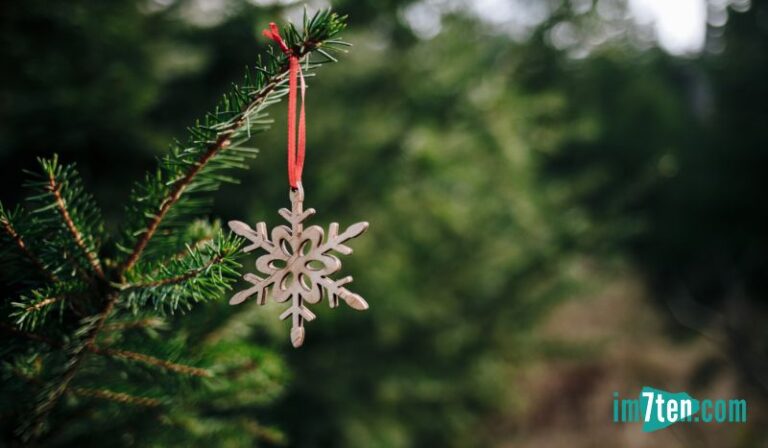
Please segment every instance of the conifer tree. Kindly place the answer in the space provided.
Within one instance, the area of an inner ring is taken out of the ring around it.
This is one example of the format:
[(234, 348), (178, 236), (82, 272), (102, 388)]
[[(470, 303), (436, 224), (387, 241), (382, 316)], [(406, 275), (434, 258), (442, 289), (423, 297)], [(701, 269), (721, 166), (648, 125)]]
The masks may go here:
[[(0, 281), (10, 296), (3, 298), (0, 328), (4, 338), (0, 367), (3, 386), (0, 410), (3, 439), (18, 445), (98, 444), (98, 435), (116, 427), (156, 427), (154, 434), (129, 434), (114, 443), (132, 445), (144, 436), (154, 444), (216, 441), (220, 444), (247, 445), (257, 439), (280, 440), (279, 432), (246, 418), (243, 410), (270, 400), (285, 376), (279, 356), (231, 337), (227, 319), (201, 333), (168, 334), (169, 321), (198, 305), (219, 299), (238, 278), (237, 253), (242, 241), (221, 230), (218, 223), (200, 220), (213, 193), (225, 183), (238, 181), (232, 174), (257, 154), (251, 145), (253, 134), (269, 129), (267, 109), (287, 93), (288, 63), (282, 51), (272, 48), (218, 103), (216, 109), (190, 127), (187, 140), (174, 142), (155, 170), (135, 185), (126, 207), (122, 229), (116, 235), (107, 228), (92, 197), (86, 191), (75, 166), (54, 158), (40, 160), (27, 185), (31, 192), (25, 204), (12, 208), (0, 204)], [(344, 18), (327, 10), (305, 17), (302, 29), (288, 24), (282, 35), (293, 53), (300, 55), (306, 76), (325, 63), (337, 60), (331, 54), (347, 45), (337, 37), (345, 26)], [(139, 425), (149, 419), (155, 425)]]

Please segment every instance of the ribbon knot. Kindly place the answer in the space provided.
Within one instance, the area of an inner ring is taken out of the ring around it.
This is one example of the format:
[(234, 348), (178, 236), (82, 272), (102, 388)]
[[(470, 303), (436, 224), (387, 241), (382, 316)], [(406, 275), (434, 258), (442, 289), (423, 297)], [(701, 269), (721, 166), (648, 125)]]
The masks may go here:
[[(269, 29), (263, 30), (262, 35), (275, 42), (289, 59), (289, 79), (288, 112), (287, 124), (288, 128), (288, 174), (290, 187), (297, 190), (301, 181), (305, 156), (306, 136), (305, 103), (305, 96), (306, 86), (300, 64), (299, 58), (280, 36), (279, 29), (273, 21), (269, 25)], [(299, 78), (301, 83), (301, 107), (299, 112), (298, 135), (296, 128), (297, 86)]]
[(272, 40), (278, 44), (283, 52), (287, 55), (292, 55), (293, 51), (289, 48), (280, 35), (279, 29), (275, 23), (271, 22), (268, 29), (263, 30), (262, 33), (264, 36)]

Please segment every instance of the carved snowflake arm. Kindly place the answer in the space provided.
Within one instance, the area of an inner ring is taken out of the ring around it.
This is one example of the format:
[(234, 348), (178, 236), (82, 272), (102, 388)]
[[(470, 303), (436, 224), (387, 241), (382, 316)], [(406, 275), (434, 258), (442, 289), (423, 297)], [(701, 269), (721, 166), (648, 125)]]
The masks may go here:
[(248, 239), (252, 244), (248, 245), (243, 248), (243, 251), (247, 253), (261, 248), (269, 252), (273, 251), (274, 247), (273, 243), (270, 241), (265, 222), (259, 222), (256, 226), (255, 230), (241, 221), (234, 220), (228, 222), (230, 229), (236, 234)]
[(348, 305), (354, 309), (361, 311), (367, 310), (369, 307), (368, 303), (359, 295), (350, 291), (343, 286), (353, 281), (352, 276), (347, 276), (344, 278), (334, 281), (326, 277), (322, 277), (322, 285), (328, 295), (329, 304), (331, 308), (336, 308), (338, 305), (338, 299), (340, 298), (345, 301)]
[(301, 302), (297, 300), (293, 300), (291, 306), (282, 313), (279, 317), (282, 321), (290, 317), (296, 319), (296, 317), (300, 317), (308, 322), (314, 320), (317, 316), (305, 306)]
[(280, 315), (280, 319), (283, 320), (290, 318), (292, 319), (292, 326), (290, 334), (292, 345), (297, 348), (303, 345), (306, 333), (304, 326), (305, 321), (309, 322), (316, 318), (315, 314), (311, 312), (308, 308), (304, 306), (301, 296), (295, 295), (292, 298), (292, 306), (285, 311)]
[(310, 208), (304, 211), (299, 208), (298, 210), (294, 211), (289, 210), (286, 208), (282, 208), (277, 212), (294, 227), (300, 224), (309, 217), (315, 214), (316, 212), (315, 208)]
[(353, 251), (350, 247), (343, 244), (343, 243), (360, 235), (366, 231), (369, 225), (369, 222), (360, 222), (350, 226), (342, 233), (338, 235), (339, 223), (331, 223), (329, 227), (328, 237), (326, 242), (319, 251), (322, 253), (326, 253), (332, 250), (336, 251), (344, 255), (350, 255)]
[(239, 292), (232, 297), (229, 302), (230, 305), (236, 305), (242, 303), (250, 297), (255, 294), (257, 303), (259, 305), (264, 305), (266, 300), (267, 288), (274, 282), (273, 275), (265, 279), (251, 273), (247, 273), (242, 277), (247, 281), (255, 285)]

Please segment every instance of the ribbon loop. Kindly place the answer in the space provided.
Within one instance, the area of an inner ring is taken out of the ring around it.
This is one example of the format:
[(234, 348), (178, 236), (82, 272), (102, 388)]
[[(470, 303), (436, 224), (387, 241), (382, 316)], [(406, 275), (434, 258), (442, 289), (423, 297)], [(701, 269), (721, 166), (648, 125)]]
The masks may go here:
[[(300, 64), (299, 58), (285, 42), (280, 35), (277, 25), (273, 21), (267, 30), (263, 30), (262, 34), (277, 44), (289, 59), (289, 82), (288, 105), (288, 117), (287, 121), (288, 131), (288, 171), (289, 183), (292, 189), (297, 189), (301, 181), (305, 157), (306, 135), (305, 98), (306, 86)], [(297, 91), (299, 78), (301, 86), (301, 105), (299, 113), (298, 132), (297, 136), (296, 121)]]

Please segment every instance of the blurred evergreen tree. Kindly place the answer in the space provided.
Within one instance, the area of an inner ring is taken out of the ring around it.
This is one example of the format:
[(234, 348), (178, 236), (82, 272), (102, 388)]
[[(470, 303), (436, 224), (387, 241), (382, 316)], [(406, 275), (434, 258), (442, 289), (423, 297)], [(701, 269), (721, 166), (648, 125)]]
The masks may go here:
[(726, 340), (723, 349), (740, 372), (746, 394), (768, 399), (768, 336), (764, 322), (768, 314), (765, 297), (768, 292), (768, 236), (764, 230), (768, 209), (761, 195), (768, 187), (763, 171), (768, 162), (765, 101), (768, 96), (768, 4), (753, 1), (747, 9), (730, 7), (727, 26), (709, 26), (705, 51), (698, 57), (676, 58), (656, 49), (646, 51), (611, 45), (583, 60), (547, 67), (548, 73), (535, 73), (532, 78), (548, 77), (545, 88), (566, 94), (567, 113), (560, 117), (561, 123), (592, 122), (594, 132), (566, 140), (545, 162), (547, 176), (571, 188), (570, 201), (603, 228), (601, 244), (593, 248), (627, 255), (644, 274), (676, 334), (689, 336), (716, 332)]
[[(334, 5), (351, 16), (351, 32), (345, 36), (357, 46), (343, 66), (330, 66), (328, 76), (311, 80), (308, 99), (309, 141), (305, 186), (312, 205), (342, 223), (368, 219), (372, 227), (346, 265), (372, 309), (366, 316), (321, 312), (311, 339), (301, 351), (279, 355), (263, 350), (275, 374), (263, 388), (228, 390), (216, 402), (228, 410), (215, 412), (220, 431), (207, 440), (238, 445), (242, 431), (228, 429), (250, 417), (285, 430), (287, 443), (298, 446), (481, 446), (489, 443), (488, 419), (503, 406), (520, 405), (511, 373), (533, 353), (543, 350), (530, 331), (553, 304), (590, 279), (594, 259), (631, 258), (664, 296), (684, 286), (698, 300), (718, 308), (732, 302), (724, 292), (744, 284), (749, 298), (748, 314), (759, 316), (765, 277), (763, 185), (766, 47), (764, 6), (755, 2), (747, 14), (731, 14), (723, 51), (685, 59), (635, 48), (618, 38), (578, 59), (551, 44), (551, 31), (565, 21), (588, 31), (599, 28), (595, 11), (576, 15), (566, 1), (524, 41), (517, 41), (458, 9), (442, 13), (440, 34), (430, 39), (418, 38), (402, 18), (412, 1), (334, 1)], [(258, 50), (253, 36), (277, 13), (295, 14), (296, 7), (226, 0), (218, 10), (201, 13), (193, 0), (44, 3), (33, 0), (0, 4), (0, 53), (13, 69), (0, 72), (0, 197), (17, 200), (18, 166), (30, 167), (33, 155), (56, 151), (79, 161), (86, 181), (106, 208), (106, 227), (117, 227), (119, 198), (128, 197), (126, 178), (147, 166), (167, 141), (213, 105), (209, 92), (224, 90)], [(226, 186), (217, 193), (213, 215), (226, 219), (244, 216), (277, 224), (273, 211), (285, 203), (283, 136), (280, 132), (259, 136), (263, 153), (242, 187)], [(230, 352), (233, 364), (248, 346), (277, 348), (286, 341), (272, 311), (249, 306), (234, 316), (224, 333), (239, 348)], [(152, 440), (159, 446), (186, 442), (165, 426), (115, 413), (100, 416), (105, 432), (125, 434), (125, 446)], [(172, 324), (191, 349), (236, 311), (216, 304)], [(764, 354), (761, 320), (740, 320), (738, 343), (750, 347), (740, 353)], [(741, 366), (760, 382), (752, 354)], [(271, 406), (250, 406), (248, 400), (275, 400)], [(145, 440), (132, 439), (141, 427)]]
[[(334, 70), (326, 80), (311, 81), (309, 98), (310, 144), (305, 180), (308, 196), (319, 209), (331, 209), (339, 221), (370, 218), (373, 232), (357, 246), (358, 258), (350, 263), (362, 290), (374, 291), (370, 316), (350, 318), (321, 313), (317, 333), (305, 349), (288, 357), (293, 375), (289, 391), (272, 411), (258, 415), (285, 430), (291, 443), (301, 446), (410, 446), (430, 444), (453, 446), (483, 443), (483, 418), (509, 401), (509, 367), (534, 349), (529, 330), (552, 303), (570, 291), (578, 255), (567, 250), (588, 229), (575, 210), (562, 211), (561, 192), (548, 188), (538, 176), (537, 152), (553, 147), (571, 130), (547, 128), (547, 116), (564, 106), (558, 95), (525, 96), (515, 89), (516, 55), (525, 49), (458, 15), (446, 18), (441, 39), (421, 41), (397, 18), (407, 2), (388, 4), (353, 2), (339, 6), (350, 11), (358, 28), (351, 36), (358, 46), (345, 70)], [(257, 23), (265, 24), (264, 10), (242, 2), (228, 2), (228, 11), (218, 23), (199, 25), (179, 19), (191, 2), (177, 2), (151, 13), (134, 5), (139, 28), (155, 24), (157, 35), (147, 34), (134, 45), (146, 49), (145, 59), (126, 64), (150, 67), (139, 90), (152, 88), (151, 100), (131, 113), (136, 126), (116, 128), (143, 138), (130, 153), (136, 163), (157, 150), (157, 141), (189, 122), (206, 102), (207, 91), (220, 88), (235, 77), (233, 69), (253, 59), (241, 46), (254, 38)], [(285, 203), (284, 182), (273, 181), (283, 164), (283, 150), (264, 151), (247, 184), (260, 193), (253, 196), (226, 186), (217, 197), (216, 215), (225, 217), (242, 215), (244, 206), (254, 220), (274, 220), (272, 209)], [(245, 342), (260, 344), (270, 340), (275, 329), (260, 309), (240, 313), (231, 331), (246, 339), (245, 327), (255, 326), (255, 335)], [(206, 315), (195, 313), (184, 319), (185, 333), (204, 334), (233, 312), (209, 306)], [(84, 160), (88, 172), (116, 171), (111, 160)], [(77, 85), (69, 89), (83, 96), (106, 95), (99, 86)], [(114, 12), (84, 8), (95, 28)], [(109, 115), (91, 118), (91, 130), (97, 134), (110, 127)], [(264, 135), (264, 147), (282, 147), (282, 136)], [(102, 195), (113, 180), (93, 178)], [(24, 29), (7, 39), (27, 40)], [(100, 34), (100, 30), (81, 30), (86, 37)], [(563, 212), (574, 219), (552, 219)], [(58, 88), (52, 80), (42, 91)], [(63, 124), (62, 115), (48, 118)], [(105, 141), (120, 140), (113, 133)], [(117, 431), (123, 420), (113, 420)], [(85, 60), (83, 70), (94, 68)], [(20, 60), (35, 60), (27, 53)]]

